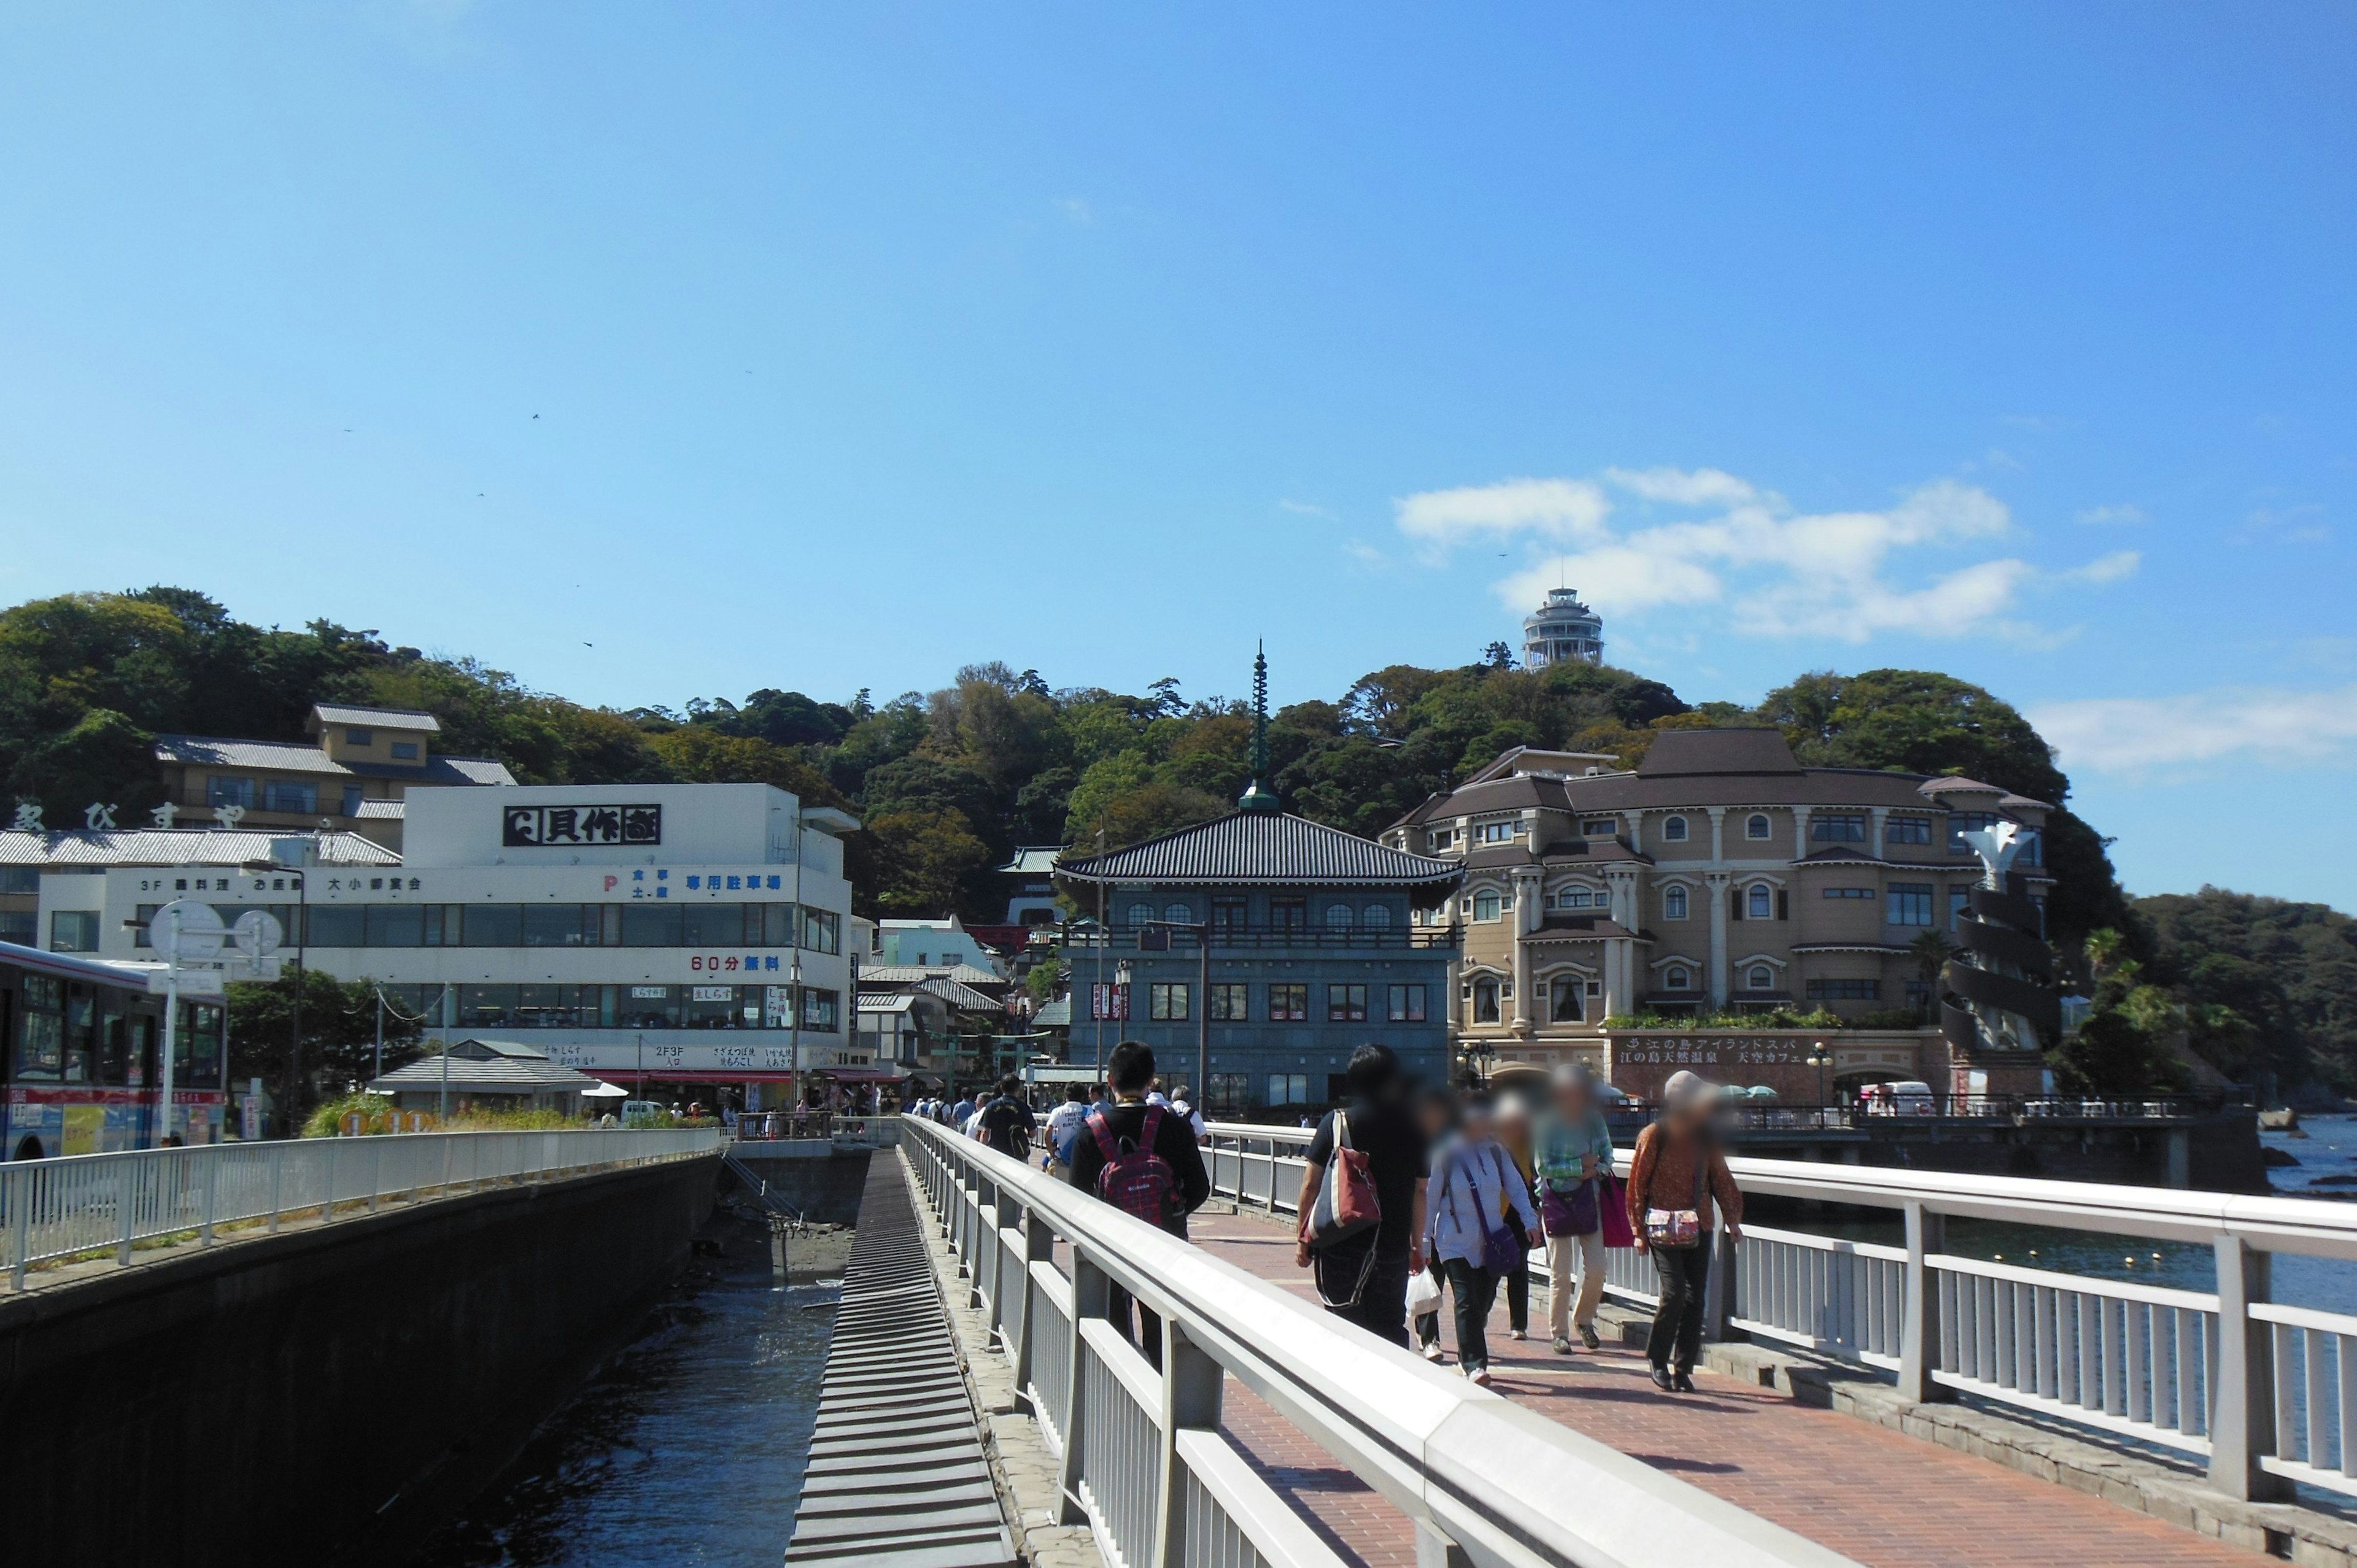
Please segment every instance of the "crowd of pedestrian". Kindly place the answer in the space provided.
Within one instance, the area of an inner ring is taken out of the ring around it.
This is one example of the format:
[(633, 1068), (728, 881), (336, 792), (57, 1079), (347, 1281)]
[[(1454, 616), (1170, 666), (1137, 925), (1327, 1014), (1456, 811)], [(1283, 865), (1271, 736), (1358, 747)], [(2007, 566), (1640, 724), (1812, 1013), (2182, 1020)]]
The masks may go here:
[[(1673, 1075), (1662, 1092), (1660, 1115), (1639, 1133), (1626, 1182), (1619, 1176), (1599, 1082), (1584, 1066), (1558, 1067), (1540, 1100), (1412, 1086), (1389, 1047), (1369, 1044), (1354, 1051), (1344, 1074), (1348, 1099), (1316, 1122), (1299, 1194), (1296, 1255), (1329, 1312), (1383, 1339), (1445, 1363), (1440, 1317), (1449, 1305), (1458, 1368), (1477, 1385), (1491, 1381), (1489, 1324), (1502, 1292), (1510, 1338), (1528, 1338), (1534, 1262), (1544, 1269), (1551, 1350), (1565, 1357), (1602, 1348), (1597, 1320), (1609, 1248), (1632, 1248), (1650, 1256), (1658, 1279), (1658, 1307), (1645, 1345), (1654, 1384), (1665, 1391), (1691, 1391), (1717, 1224), (1738, 1240), (1743, 1203), (1714, 1128), (1720, 1090), (1685, 1070)], [(1017, 1075), (1004, 1077), (984, 1098), (921, 1099), (909, 1108), (1180, 1237), (1211, 1189), (1201, 1151), (1209, 1132), (1186, 1087), (1162, 1092), (1151, 1047), (1127, 1041), (1110, 1053), (1103, 1083), (1069, 1085), (1043, 1119)], [(1108, 1306), (1113, 1324), (1159, 1365), (1160, 1322), (1116, 1285)]]

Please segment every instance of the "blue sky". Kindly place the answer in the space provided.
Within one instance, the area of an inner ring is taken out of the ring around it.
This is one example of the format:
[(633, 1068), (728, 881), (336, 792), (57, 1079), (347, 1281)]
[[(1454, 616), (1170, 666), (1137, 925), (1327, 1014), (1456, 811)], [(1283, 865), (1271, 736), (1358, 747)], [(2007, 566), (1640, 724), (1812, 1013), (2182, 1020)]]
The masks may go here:
[(789, 685), (828, 698), (939, 685), (960, 662), (996, 657), (1067, 682), (1241, 693), (1254, 639), (1266, 637), (1279, 700), (1333, 694), (1383, 663), (1466, 661), (1562, 572), (1604, 613), (1615, 659), (1702, 699), (1749, 701), (1805, 668), (1934, 667), (1982, 682), (2040, 718), (2136, 891), (2224, 885), (2357, 907), (2357, 613), (2352, 612), (2357, 12), (2313, 6), (1244, 7), (402, 5), (13, 8), (0, 32), (0, 595), (175, 581), (282, 624), (324, 615), (617, 706)]

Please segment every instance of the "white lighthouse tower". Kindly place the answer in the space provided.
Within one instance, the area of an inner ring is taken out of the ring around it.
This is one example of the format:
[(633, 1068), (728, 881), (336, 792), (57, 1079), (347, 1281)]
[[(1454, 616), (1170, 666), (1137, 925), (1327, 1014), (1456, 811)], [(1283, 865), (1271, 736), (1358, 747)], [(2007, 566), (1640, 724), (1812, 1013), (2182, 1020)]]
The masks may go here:
[(1549, 591), (1545, 603), (1524, 619), (1523, 660), (1525, 667), (1534, 670), (1566, 662), (1601, 663), (1603, 656), (1600, 618), (1578, 599), (1576, 589), (1563, 587)]

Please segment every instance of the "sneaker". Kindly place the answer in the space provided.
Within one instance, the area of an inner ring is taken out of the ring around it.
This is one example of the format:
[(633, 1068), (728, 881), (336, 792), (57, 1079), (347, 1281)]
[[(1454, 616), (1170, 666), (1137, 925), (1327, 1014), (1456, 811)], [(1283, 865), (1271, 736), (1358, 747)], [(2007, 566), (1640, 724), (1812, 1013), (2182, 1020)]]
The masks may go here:
[(1472, 1371), (1469, 1375), (1469, 1379), (1475, 1385), (1486, 1388), (1491, 1386), (1492, 1380), (1491, 1371), (1486, 1367)]
[(1696, 1389), (1690, 1374), (1684, 1370), (1679, 1370), (1673, 1374), (1672, 1381), (1674, 1391), (1682, 1392), (1695, 1392)]
[(1526, 1341), (1530, 1337), (1524, 1329), (1516, 1328), (1510, 1331), (1510, 1338), (1516, 1341)]
[(1651, 1369), (1651, 1380), (1656, 1388), (1665, 1392), (1676, 1391), (1671, 1373), (1666, 1368), (1657, 1365)]
[(1601, 1341), (1597, 1329), (1593, 1323), (1579, 1325), (1579, 1333), (1582, 1341), (1587, 1350), (1596, 1351), (1600, 1349)]
[(1552, 1341), (1552, 1348), (1555, 1354), (1561, 1356), (1567, 1356), (1573, 1353), (1573, 1344), (1567, 1337), (1557, 1336)]
[(1435, 1363), (1441, 1363), (1444, 1359), (1444, 1352), (1437, 1341), (1424, 1346), (1422, 1353), (1426, 1360)]

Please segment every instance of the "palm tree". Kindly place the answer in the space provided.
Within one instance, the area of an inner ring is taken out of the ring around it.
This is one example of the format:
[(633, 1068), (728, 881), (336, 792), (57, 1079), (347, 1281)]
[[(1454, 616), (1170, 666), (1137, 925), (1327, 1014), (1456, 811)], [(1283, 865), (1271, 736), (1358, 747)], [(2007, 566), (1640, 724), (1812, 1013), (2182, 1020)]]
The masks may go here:
[(2125, 944), (2123, 933), (2114, 928), (2102, 928), (2090, 932), (2084, 940), (2083, 950), (2092, 977), (2100, 979), (2119, 961)]
[(1945, 934), (1936, 929), (1922, 931), (1910, 941), (1910, 947), (1928, 993), (1923, 1013), (1927, 1019), (1932, 1016), (1939, 993), (1940, 977), (1956, 950)]

